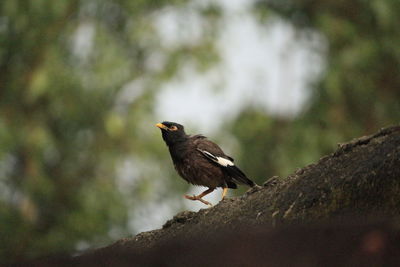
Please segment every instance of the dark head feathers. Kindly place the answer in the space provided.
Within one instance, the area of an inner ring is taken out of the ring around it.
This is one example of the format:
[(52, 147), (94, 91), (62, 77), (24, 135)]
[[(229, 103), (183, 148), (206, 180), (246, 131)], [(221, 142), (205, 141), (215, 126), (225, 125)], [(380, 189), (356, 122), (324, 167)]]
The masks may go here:
[(183, 131), (184, 131), (184, 126), (180, 124), (173, 122), (167, 121), (162, 122), (161, 124), (166, 126), (167, 127), (171, 129), (174, 125), (178, 130)]
[(180, 124), (174, 122), (164, 121), (164, 122), (156, 124), (157, 127), (161, 129), (162, 133), (163, 140), (167, 143), (168, 147), (176, 143), (186, 140), (188, 136), (186, 134), (184, 130), (184, 126)]

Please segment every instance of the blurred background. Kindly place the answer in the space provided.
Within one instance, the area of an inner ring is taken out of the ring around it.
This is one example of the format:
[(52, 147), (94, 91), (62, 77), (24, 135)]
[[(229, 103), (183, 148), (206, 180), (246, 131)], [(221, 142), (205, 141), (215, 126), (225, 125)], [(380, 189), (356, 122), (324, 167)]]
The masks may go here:
[[(188, 133), (203, 133), (220, 145), (252, 179), (261, 184), (269, 177), (277, 174), (281, 178), (335, 150), (337, 144), (359, 136), (373, 133), (380, 128), (398, 123), (400, 115), (400, 36), (398, 31), (400, 8), (397, 0), (346, 1), (286, 0), (151, 1), (111, 0), (2, 0), (0, 7), (0, 262), (9, 262), (56, 253), (70, 253), (111, 243), (117, 239), (159, 227), (176, 212), (206, 207), (182, 198), (183, 193), (196, 193), (204, 189), (190, 186), (175, 173), (168, 152), (155, 123), (166, 120), (183, 123)], [(220, 190), (207, 197), (215, 204), (220, 200)], [(229, 194), (241, 194), (248, 188), (242, 188)]]

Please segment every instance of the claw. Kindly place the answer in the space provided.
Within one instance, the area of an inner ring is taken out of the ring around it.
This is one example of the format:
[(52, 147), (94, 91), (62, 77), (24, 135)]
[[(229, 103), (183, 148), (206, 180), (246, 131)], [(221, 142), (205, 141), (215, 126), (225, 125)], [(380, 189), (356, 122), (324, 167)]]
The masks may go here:
[(205, 200), (200, 197), (195, 195), (191, 196), (187, 195), (184, 195), (185, 198), (191, 200), (197, 200), (203, 203), (204, 204), (211, 206), (213, 205), (209, 202)]
[(187, 195), (184, 195), (185, 198), (191, 200), (197, 200), (196, 195), (191, 196)]
[(210, 206), (210, 207), (214, 206), (209, 202), (200, 198), (198, 200), (205, 204)]
[(213, 190), (214, 192), (214, 188), (209, 188), (200, 194), (196, 196), (196, 195), (191, 196), (185, 195), (183, 196), (187, 199), (194, 200), (198, 200), (207, 205), (208, 205), (212, 206), (213, 205), (209, 202), (202, 199), (202, 197), (203, 197), (208, 194), (212, 192)]

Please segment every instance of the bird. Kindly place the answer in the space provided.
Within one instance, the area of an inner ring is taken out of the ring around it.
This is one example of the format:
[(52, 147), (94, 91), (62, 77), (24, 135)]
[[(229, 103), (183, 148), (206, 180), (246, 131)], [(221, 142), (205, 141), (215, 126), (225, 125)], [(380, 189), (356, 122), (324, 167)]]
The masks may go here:
[(207, 205), (213, 206), (211, 203), (202, 198), (212, 192), (217, 188), (222, 188), (222, 200), (225, 198), (228, 188), (236, 189), (238, 183), (252, 187), (257, 185), (250, 179), (236, 166), (232, 157), (226, 155), (220, 147), (203, 135), (187, 135), (183, 125), (175, 122), (164, 121), (155, 125), (161, 129), (162, 137), (169, 149), (170, 154), (175, 169), (180, 176), (190, 184), (208, 187), (208, 189), (198, 195), (183, 195), (187, 199), (195, 201), (197, 200)]

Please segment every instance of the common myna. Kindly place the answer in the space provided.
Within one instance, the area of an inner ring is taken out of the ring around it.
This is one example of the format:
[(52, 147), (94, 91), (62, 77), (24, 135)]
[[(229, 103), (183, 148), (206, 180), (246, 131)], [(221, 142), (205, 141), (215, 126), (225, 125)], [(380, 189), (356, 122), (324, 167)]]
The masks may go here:
[(201, 198), (212, 192), (218, 187), (223, 188), (222, 199), (225, 197), (228, 188), (236, 189), (238, 184), (244, 184), (252, 187), (256, 184), (247, 177), (239, 168), (235, 166), (233, 158), (226, 156), (219, 146), (212, 142), (202, 135), (187, 135), (184, 130), (183, 126), (177, 123), (165, 121), (155, 125), (161, 129), (163, 139), (168, 146), (173, 163), (176, 170), (181, 177), (191, 184), (205, 186), (209, 188), (198, 195), (189, 196), (185, 194), (185, 198), (192, 200), (198, 200), (207, 205), (212, 205)]

